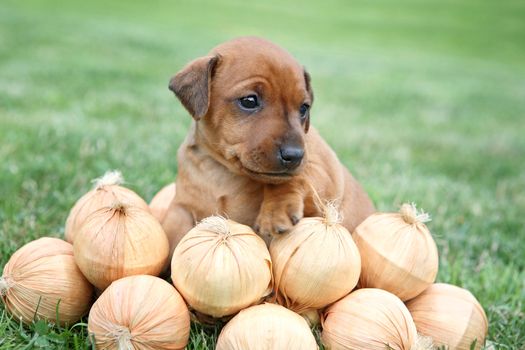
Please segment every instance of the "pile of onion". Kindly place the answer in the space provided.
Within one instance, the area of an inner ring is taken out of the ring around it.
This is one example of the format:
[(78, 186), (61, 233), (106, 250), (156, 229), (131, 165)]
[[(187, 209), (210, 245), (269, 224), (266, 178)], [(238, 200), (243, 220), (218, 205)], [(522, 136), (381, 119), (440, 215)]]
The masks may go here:
[(5, 266), (0, 281), (0, 296), (8, 311), (15, 317), (26, 323), (31, 323), (34, 318), (48, 320), (62, 325), (67, 324), (71, 325), (80, 319), (87, 311), (90, 305), (93, 292), (93, 288), (82, 274), (75, 263), (71, 244), (57, 238), (41, 238), (25, 245), (16, 251)]
[(279, 303), (299, 313), (325, 307), (351, 292), (357, 284), (361, 268), (361, 260), (359, 252), (349, 232), (340, 223), (341, 219), (334, 205), (326, 205), (324, 217), (302, 218), (289, 234), (274, 238), (270, 245), (270, 254), (272, 258), (275, 283)]
[(482, 307), (477, 300), (469, 291), (453, 285), (439, 283), (432, 285), (418, 296), (406, 304), (414, 320), (418, 332), (433, 339), (436, 346), (444, 346), (451, 349), (466, 350), (472, 349), (471, 344), (476, 341), (475, 349), (481, 349), (488, 331), (488, 323), (486, 315)]
[(436, 245), (425, 223), (431, 220), (427, 213), (418, 213), (414, 204), (403, 204), (399, 213), (376, 213), (371, 215), (356, 228), (353, 237), (362, 257), (362, 268), (358, 286), (366, 288), (378, 288), (386, 290), (396, 295), (404, 301), (411, 299), (419, 294), (435, 281), (438, 270), (438, 253)]
[(318, 349), (316, 341), (307, 323), (301, 316), (281, 306), (273, 304), (263, 304), (261, 305), (253, 306), (242, 311), (231, 320), (222, 330), (218, 339), (216, 350), (258, 350), (275, 349), (298, 350), (314, 350)]
[(172, 183), (167, 185), (160, 190), (152, 199), (149, 205), (151, 213), (156, 217), (158, 221), (162, 223), (168, 209), (175, 196), (176, 190), (176, 183)]
[(172, 278), (174, 285), (191, 307), (200, 313), (217, 318), (233, 314), (251, 305), (258, 303), (272, 291), (272, 266), (268, 250), (264, 242), (250, 227), (217, 216), (213, 216), (205, 219), (186, 234), (176, 247), (172, 258), (171, 267)]
[(167, 261), (169, 250), (168, 240), (159, 222), (147, 211), (142, 208), (129, 205), (117, 201), (113, 205), (96, 210), (87, 217), (75, 239), (74, 246), (75, 259), (80, 269), (89, 281), (102, 291), (114, 281), (123, 277), (142, 274), (157, 275), (162, 271)]
[(114, 282), (101, 295), (93, 306), (89, 314), (88, 331), (94, 338), (96, 347), (102, 349), (116, 349), (120, 350), (137, 349), (145, 349), (173, 350), (184, 349), (188, 342), (190, 329), (190, 316), (187, 307), (179, 293), (168, 282), (156, 277), (145, 275), (138, 275), (124, 278)]
[(79, 199), (72, 208), (67, 218), (65, 228), (65, 238), (68, 242), (73, 243), (74, 239), (83, 223), (89, 214), (98, 209), (111, 205), (115, 202), (121, 202), (140, 207), (144, 209), (149, 210), (147, 203), (139, 196), (134, 192), (124, 187), (120, 186), (124, 181), (123, 177), (119, 171), (108, 171), (105, 175), (98, 179), (94, 180), (95, 184), (94, 188)]
[(420, 350), (433, 348), (430, 340), (418, 337), (415, 324), (407, 308), (399, 298), (392, 294), (383, 290), (370, 288), (357, 290), (332, 305), (325, 311), (322, 321), (322, 341), (327, 349), (348, 350), (360, 349), (375, 350), (391, 349), (396, 350)]

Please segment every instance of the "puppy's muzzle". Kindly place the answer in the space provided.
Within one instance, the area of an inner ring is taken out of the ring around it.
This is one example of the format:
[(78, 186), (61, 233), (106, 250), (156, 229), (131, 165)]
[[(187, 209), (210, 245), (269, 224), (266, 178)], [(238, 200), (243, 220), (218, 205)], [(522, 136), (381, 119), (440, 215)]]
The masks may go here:
[(301, 163), (304, 156), (304, 148), (293, 145), (284, 145), (279, 148), (278, 158), (280, 163), (285, 169), (289, 170), (293, 170), (297, 168)]

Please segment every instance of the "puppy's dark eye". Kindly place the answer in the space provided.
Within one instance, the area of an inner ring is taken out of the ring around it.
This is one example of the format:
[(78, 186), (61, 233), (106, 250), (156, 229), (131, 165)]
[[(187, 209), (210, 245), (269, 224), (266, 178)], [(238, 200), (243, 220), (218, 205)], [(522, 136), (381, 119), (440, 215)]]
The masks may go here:
[(309, 110), (310, 106), (309, 105), (305, 103), (306, 104), (302, 104), (299, 111), (300, 113), (301, 118), (304, 118)]
[(252, 111), (256, 109), (260, 106), (258, 99), (256, 95), (250, 95), (240, 98), (238, 102), (241, 108), (245, 110)]

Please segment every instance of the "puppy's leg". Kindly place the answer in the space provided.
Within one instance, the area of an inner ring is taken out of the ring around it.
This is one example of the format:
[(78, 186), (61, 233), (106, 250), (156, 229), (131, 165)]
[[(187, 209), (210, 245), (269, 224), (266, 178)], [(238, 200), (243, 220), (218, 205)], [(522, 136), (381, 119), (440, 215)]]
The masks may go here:
[(174, 201), (171, 204), (162, 223), (162, 226), (168, 238), (170, 246), (170, 250), (169, 263), (171, 262), (171, 258), (174, 250), (176, 246), (188, 231), (194, 227), (194, 220), (193, 216), (190, 211), (180, 204), (179, 204)]
[(284, 184), (276, 185), (266, 185), (264, 189), (263, 201), (254, 227), (267, 243), (271, 240), (272, 235), (277, 235), (286, 233), (304, 216), (305, 200), (308, 196), (308, 192), (304, 185), (304, 181), (297, 179)]

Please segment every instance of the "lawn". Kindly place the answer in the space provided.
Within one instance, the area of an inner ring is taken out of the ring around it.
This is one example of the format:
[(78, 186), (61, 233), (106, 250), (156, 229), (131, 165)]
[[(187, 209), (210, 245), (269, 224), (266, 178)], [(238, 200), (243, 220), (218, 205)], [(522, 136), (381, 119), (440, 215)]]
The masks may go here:
[[(247, 2), (239, 0), (211, 1), (72, 1), (2, 0), (0, 7), (0, 269), (18, 247), (40, 236), (63, 236), (65, 219), (73, 203), (92, 186), (90, 180), (110, 169), (121, 169), (129, 186), (148, 201), (159, 188), (177, 177), (176, 151), (187, 130), (190, 118), (167, 88), (168, 79), (189, 60), (204, 54), (214, 45), (235, 36), (251, 34), (263, 36), (286, 47), (308, 68), (316, 97), (311, 120), (346, 165), (362, 183), (380, 210), (395, 210), (402, 202), (413, 201), (433, 215), (429, 226), (440, 248), (439, 281), (457, 284), (471, 290), (485, 308), (490, 322), (488, 339), (495, 349), (525, 349), (525, 3), (521, 1), (331, 1), (275, 1)], [(0, 349), (61, 348), (87, 348), (85, 323), (81, 323), (70, 329), (53, 328), (42, 321), (28, 328), (11, 319), (0, 304)], [(218, 328), (206, 329), (193, 325), (189, 349), (212, 349)]]

